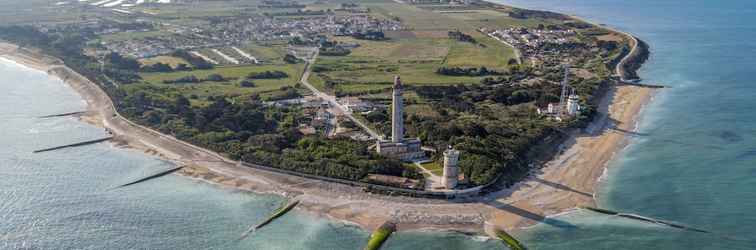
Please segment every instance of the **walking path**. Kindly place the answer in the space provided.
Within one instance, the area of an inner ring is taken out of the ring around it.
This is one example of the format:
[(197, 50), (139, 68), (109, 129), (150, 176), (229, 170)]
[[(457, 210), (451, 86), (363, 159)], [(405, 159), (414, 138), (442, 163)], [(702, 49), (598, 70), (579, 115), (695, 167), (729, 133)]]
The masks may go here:
[(255, 57), (236, 47), (232, 47), (232, 49), (238, 53), (251, 61), (255, 64), (259, 64), (259, 62)]
[(212, 51), (218, 55), (223, 58), (227, 61), (233, 64), (240, 64), (240, 62), (236, 59), (232, 57), (221, 52), (220, 50), (216, 49), (211, 49), (211, 51)]
[(221, 64), (215, 60), (204, 55), (196, 51), (191, 51), (190, 53), (193, 55), (201, 58), (208, 62), (212, 63), (213, 64)]

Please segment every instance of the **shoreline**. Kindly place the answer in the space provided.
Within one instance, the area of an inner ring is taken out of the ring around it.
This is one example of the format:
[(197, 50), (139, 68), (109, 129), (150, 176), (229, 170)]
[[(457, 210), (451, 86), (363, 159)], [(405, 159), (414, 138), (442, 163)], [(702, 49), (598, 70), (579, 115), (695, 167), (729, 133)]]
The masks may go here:
[[(87, 113), (81, 116), (80, 120), (111, 130), (116, 137), (114, 145), (138, 150), (187, 167), (179, 172), (182, 176), (228, 188), (262, 194), (273, 194), (291, 198), (296, 197), (302, 201), (300, 208), (313, 215), (343, 222), (371, 231), (387, 220), (398, 221), (398, 229), (402, 231), (431, 231), (464, 232), (479, 234), (485, 231), (484, 225), (494, 225), (508, 230), (525, 228), (543, 220), (574, 211), (577, 205), (595, 205), (594, 194), (609, 163), (629, 144), (629, 138), (624, 134), (633, 130), (643, 107), (651, 100), (654, 90), (637, 86), (611, 85), (601, 100), (600, 117), (590, 124), (588, 133), (574, 133), (560, 146), (564, 149), (541, 168), (532, 170), (532, 174), (512, 187), (459, 203), (451, 201), (369, 194), (356, 187), (286, 175), (242, 166), (215, 153), (178, 140), (172, 137), (133, 123), (117, 114), (109, 98), (97, 85), (61, 64), (60, 60), (27, 50), (20, 50), (17, 46), (0, 43), (0, 56), (33, 69), (40, 70), (60, 79), (80, 95), (87, 103)], [(620, 62), (617, 67), (624, 63), (634, 53), (629, 53)]]

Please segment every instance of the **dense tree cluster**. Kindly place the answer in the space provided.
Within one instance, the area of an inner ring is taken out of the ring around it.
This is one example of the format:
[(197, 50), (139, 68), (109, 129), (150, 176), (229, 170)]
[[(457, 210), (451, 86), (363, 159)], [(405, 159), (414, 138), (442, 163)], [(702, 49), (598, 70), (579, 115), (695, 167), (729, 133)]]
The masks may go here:
[(222, 153), (233, 159), (289, 170), (318, 175), (351, 180), (361, 180), (369, 174), (381, 174), (419, 178), (419, 173), (405, 170), (400, 162), (382, 157), (368, 150), (365, 143), (345, 139), (339, 140), (331, 140), (315, 136), (304, 136), (295, 127), (305, 119), (298, 108), (278, 108), (264, 105), (255, 97), (241, 103), (232, 103), (222, 97), (209, 98), (210, 105), (200, 107), (192, 106), (189, 99), (178, 95), (172, 102), (150, 97), (148, 93), (140, 91), (128, 95), (122, 104), (126, 107), (122, 113), (139, 122), (158, 129), (162, 132), (174, 135), (179, 139)]
[[(429, 104), (436, 115), (422, 113), (409, 115), (406, 119), (406, 127), (408, 136), (421, 138), (425, 145), (441, 150), (450, 145), (462, 151), (460, 162), (461, 169), (474, 185), (484, 185), (499, 177), (509, 183), (515, 182), (529, 170), (527, 163), (534, 148), (550, 138), (557, 138), (562, 135), (559, 131), (568, 126), (583, 126), (593, 116), (593, 109), (590, 105), (580, 116), (563, 123), (543, 118), (535, 112), (533, 105), (543, 105), (559, 100), (560, 89), (558, 85), (550, 83), (528, 85), (510, 84), (512, 75), (496, 79), (490, 78), (477, 85), (429, 86), (414, 86), (408, 87)], [(387, 111), (375, 111), (365, 116), (366, 120), (374, 124), (386, 134), (391, 127)], [(585, 93), (594, 93), (602, 83), (593, 81), (576, 81), (571, 84)]]
[(320, 50), (320, 55), (327, 56), (345, 56), (350, 54), (351, 50), (338, 46), (334, 46), (332, 47), (321, 47)]
[(215, 67), (210, 63), (199, 57), (191, 54), (188, 51), (180, 49), (173, 52), (172, 56), (176, 57), (181, 58), (188, 62), (196, 69), (211, 69)]
[(243, 80), (239, 83), (240, 87), (251, 88), (256, 87), (256, 85), (253, 81), (247, 80)]
[(449, 31), (448, 34), (449, 37), (458, 41), (463, 42), (468, 42), (474, 44), (478, 44), (477, 40), (476, 40), (471, 36), (459, 31)]
[(171, 65), (165, 63), (159, 62), (153, 64), (143, 65), (140, 67), (139, 71), (144, 72), (158, 72), (162, 73), (178, 71), (191, 71), (192, 69), (188, 64), (182, 63), (177, 64), (175, 68), (171, 67)]
[(250, 79), (281, 79), (289, 77), (289, 76), (286, 72), (275, 70), (271, 71), (257, 72), (255, 72), (248, 74), (247, 78)]
[(145, 65), (141, 66), (139, 70), (142, 72), (172, 72), (173, 68), (168, 64), (157, 62), (157, 63), (149, 65)]
[(503, 73), (498, 71), (490, 70), (483, 66), (479, 68), (449, 67), (442, 67), (438, 68), (436, 72), (437, 74), (453, 76), (480, 76), (499, 75), (503, 75)]
[(219, 74), (211, 74), (202, 79), (194, 75), (190, 75), (178, 78), (174, 80), (165, 80), (162, 82), (168, 84), (179, 83), (199, 83), (207, 81), (218, 82), (222, 82), (231, 80), (235, 80), (235, 78), (228, 78), (223, 76)]
[(291, 64), (295, 64), (304, 62), (304, 60), (300, 59), (295, 56), (291, 54), (286, 54), (283, 59), (284, 62)]
[(520, 19), (536, 18), (547, 19), (567, 20), (569, 18), (564, 15), (552, 12), (545, 11), (531, 10), (525, 9), (513, 8), (509, 14), (510, 17)]

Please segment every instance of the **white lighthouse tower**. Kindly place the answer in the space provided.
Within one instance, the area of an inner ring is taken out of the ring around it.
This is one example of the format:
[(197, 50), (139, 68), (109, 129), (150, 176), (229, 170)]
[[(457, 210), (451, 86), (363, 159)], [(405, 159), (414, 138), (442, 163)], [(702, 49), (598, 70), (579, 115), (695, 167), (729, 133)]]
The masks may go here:
[(572, 93), (569, 96), (567, 101), (566, 110), (567, 114), (571, 116), (577, 115), (577, 114), (580, 109), (579, 100), (579, 96), (576, 94), (574, 89), (572, 89)]
[(459, 174), (459, 168), (458, 164), (459, 160), (459, 151), (455, 150), (450, 146), (443, 154), (444, 158), (443, 165), (443, 174), (442, 185), (448, 189), (452, 189), (456, 187), (458, 182)]
[(391, 140), (378, 140), (376, 149), (378, 153), (382, 155), (407, 161), (411, 161), (424, 158), (425, 154), (422, 149), (421, 141), (417, 138), (404, 138), (403, 103), (403, 85), (399, 76), (395, 76), (394, 81), (392, 98), (391, 131)]

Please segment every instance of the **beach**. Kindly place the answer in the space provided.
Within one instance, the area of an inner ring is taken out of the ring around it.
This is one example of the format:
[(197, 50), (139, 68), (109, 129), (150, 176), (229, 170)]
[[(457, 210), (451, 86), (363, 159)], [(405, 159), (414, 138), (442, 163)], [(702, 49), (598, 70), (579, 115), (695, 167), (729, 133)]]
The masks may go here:
[(552, 160), (537, 169), (525, 180), (509, 188), (461, 202), (440, 200), (389, 196), (366, 193), (359, 187), (302, 178), (243, 166), (214, 152), (194, 146), (127, 120), (116, 112), (110, 99), (97, 85), (61, 64), (59, 60), (9, 44), (0, 44), (0, 56), (60, 78), (80, 95), (88, 104), (87, 112), (80, 116), (81, 120), (105, 128), (115, 136), (115, 145), (142, 151), (186, 167), (179, 173), (189, 178), (217, 184), (225, 188), (268, 194), (275, 194), (301, 200), (300, 209), (313, 214), (357, 225), (367, 230), (372, 230), (388, 220), (396, 220), (399, 230), (448, 230), (480, 233), (484, 231), (483, 225), (495, 226), (510, 230), (529, 226), (548, 217), (574, 210), (579, 205), (594, 205), (594, 194), (607, 165), (612, 159), (627, 143), (628, 134), (634, 130), (637, 118), (646, 103), (650, 102), (654, 89), (637, 86), (623, 85), (611, 86), (601, 101), (599, 118), (584, 132), (574, 132), (562, 146), (562, 151)]

